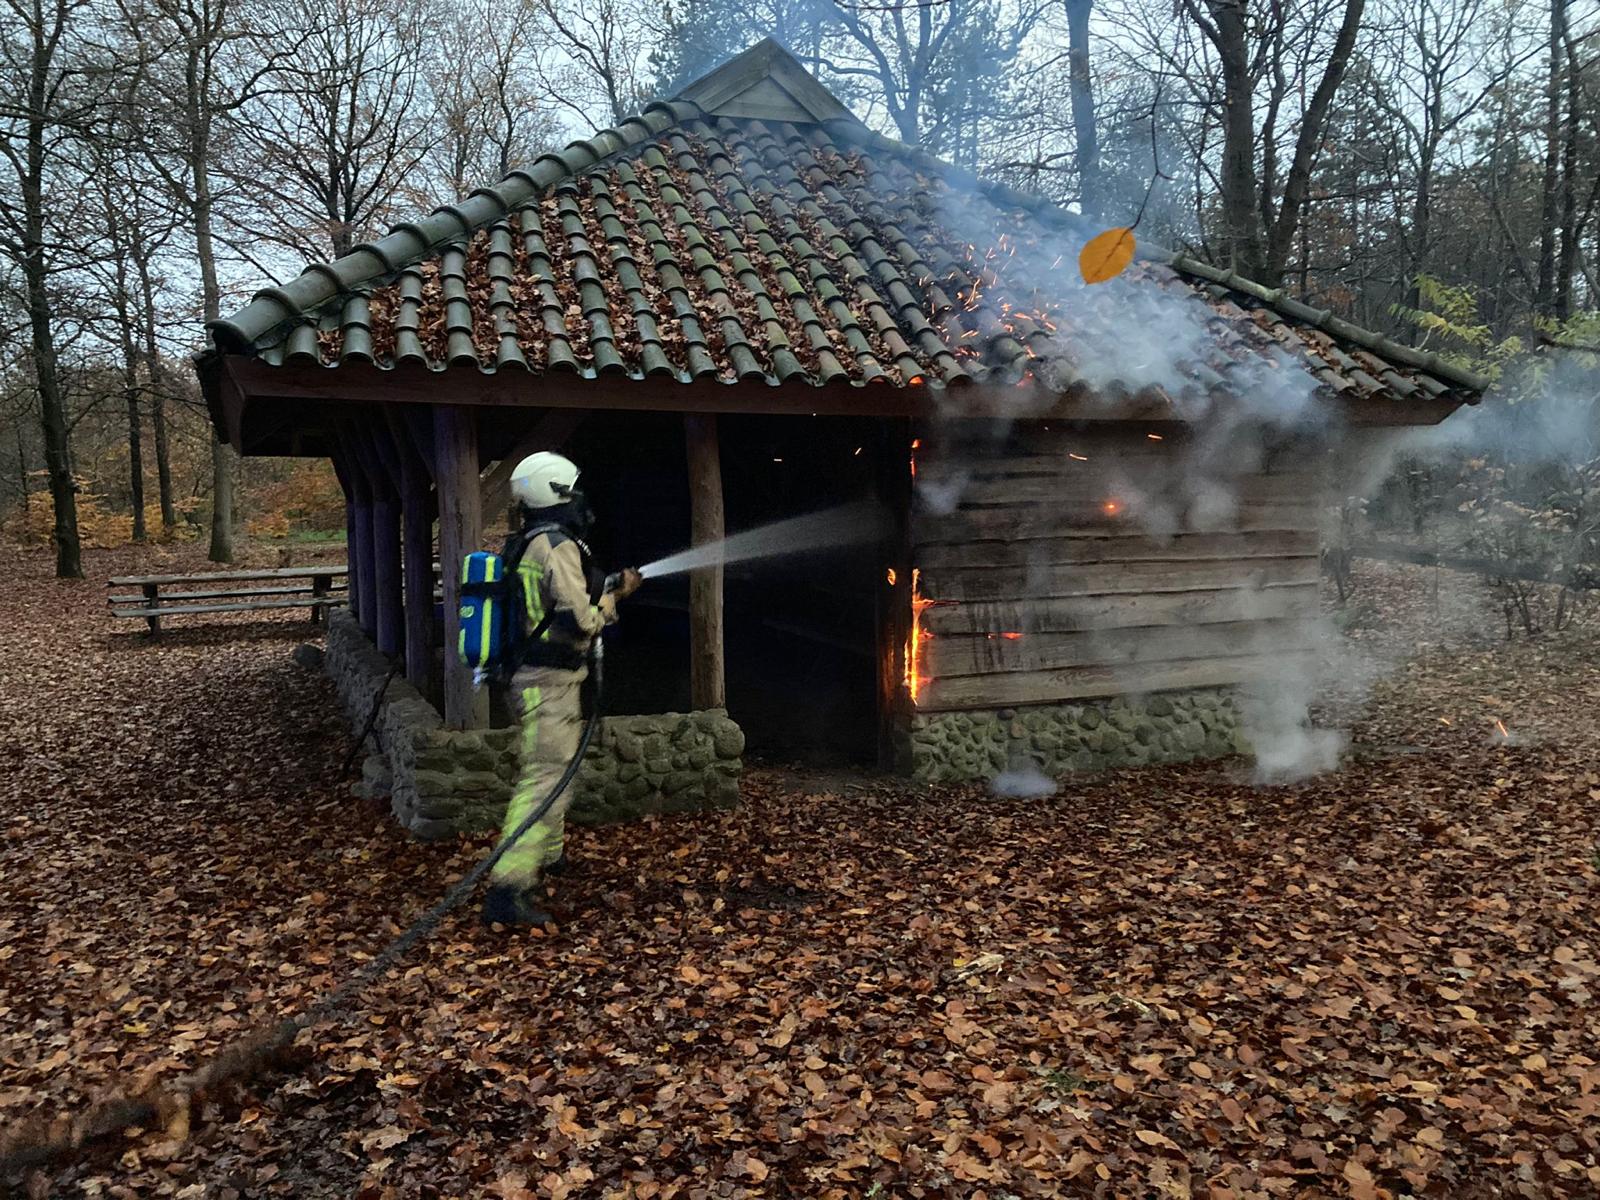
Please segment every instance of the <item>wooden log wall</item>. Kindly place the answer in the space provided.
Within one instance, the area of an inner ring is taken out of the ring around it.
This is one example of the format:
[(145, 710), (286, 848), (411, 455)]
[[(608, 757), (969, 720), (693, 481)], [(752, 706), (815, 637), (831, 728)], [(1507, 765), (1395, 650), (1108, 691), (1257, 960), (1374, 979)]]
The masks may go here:
[(1164, 690), (1222, 686), (1309, 665), (1318, 633), (1319, 521), (1325, 474), (1317, 448), (1304, 442), (1263, 451), (1259, 432), (1240, 433), (1220, 443), (1174, 426), (1114, 426), (1091, 430), (1031, 425), (1016, 428), (1002, 441), (927, 438), (916, 454), (912, 541), (923, 611), (918, 711), (990, 709)]

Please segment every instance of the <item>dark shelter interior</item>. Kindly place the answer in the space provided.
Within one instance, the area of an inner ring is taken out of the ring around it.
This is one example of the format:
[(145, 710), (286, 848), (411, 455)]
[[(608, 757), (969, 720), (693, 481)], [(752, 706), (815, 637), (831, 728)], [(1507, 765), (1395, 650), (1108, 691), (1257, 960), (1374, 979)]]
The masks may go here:
[[(869, 543), (767, 555), (725, 565), (726, 707), (745, 731), (751, 753), (774, 759), (830, 763), (874, 762), (879, 740), (877, 607), (884, 576), (885, 547)], [(885, 423), (866, 419), (728, 415), (718, 422), (727, 534), (878, 495), (884, 464)], [(561, 449), (581, 466), (583, 487), (597, 513), (593, 550), (606, 569), (647, 564), (690, 545), (690, 503), (682, 418), (675, 414), (597, 413), (587, 418)], [(628, 603), (606, 646), (606, 708), (620, 714), (690, 710), (689, 573), (651, 579)]]

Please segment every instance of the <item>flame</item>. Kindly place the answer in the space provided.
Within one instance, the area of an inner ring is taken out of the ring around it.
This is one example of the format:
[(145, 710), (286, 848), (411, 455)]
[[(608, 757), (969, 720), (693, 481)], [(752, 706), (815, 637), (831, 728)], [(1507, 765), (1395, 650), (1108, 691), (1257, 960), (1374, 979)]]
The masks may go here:
[(923, 660), (926, 643), (934, 636), (923, 627), (923, 614), (935, 601), (922, 597), (920, 589), (920, 568), (912, 568), (911, 624), (906, 647), (904, 671), (904, 682), (911, 703), (916, 706), (926, 681), (923, 674)]
[(1502, 739), (1509, 741), (1511, 736), (1507, 727), (1501, 719), (1496, 718), (1494, 722), (1495, 728)]
[(1109, 498), (1101, 504), (1102, 511), (1109, 516), (1115, 516), (1121, 513), (1124, 507), (1121, 501), (1115, 498)]
[(1077, 461), (1088, 461), (1087, 456), (1071, 452), (1068, 453), (1069, 460), (1070, 459)]
[(990, 641), (998, 638), (1012, 641), (1021, 639), (1024, 635), (1019, 631), (1005, 631), (998, 633), (990, 633), (986, 635)]
[(897, 573), (893, 567), (889, 567), (886, 571), (886, 580), (891, 587), (897, 584)]
[(1158, 441), (1164, 440), (1163, 436), (1154, 432), (1150, 432), (1146, 435), (1149, 440)]

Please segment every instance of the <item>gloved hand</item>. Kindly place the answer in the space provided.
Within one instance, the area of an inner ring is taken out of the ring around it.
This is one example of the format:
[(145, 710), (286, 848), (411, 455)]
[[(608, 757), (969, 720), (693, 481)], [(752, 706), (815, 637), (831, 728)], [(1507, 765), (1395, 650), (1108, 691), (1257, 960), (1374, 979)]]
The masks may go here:
[(615, 581), (610, 591), (618, 599), (626, 598), (635, 592), (643, 584), (643, 577), (636, 568), (625, 568), (614, 577)]

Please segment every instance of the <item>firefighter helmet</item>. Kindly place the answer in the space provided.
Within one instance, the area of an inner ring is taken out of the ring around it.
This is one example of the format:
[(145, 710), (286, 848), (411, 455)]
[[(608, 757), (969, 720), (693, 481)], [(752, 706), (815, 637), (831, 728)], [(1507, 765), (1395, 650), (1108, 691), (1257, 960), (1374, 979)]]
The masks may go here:
[(512, 474), (510, 484), (512, 497), (525, 507), (531, 509), (541, 509), (563, 504), (574, 497), (580, 472), (577, 466), (565, 457), (548, 451), (541, 451), (528, 456), (518, 463)]

